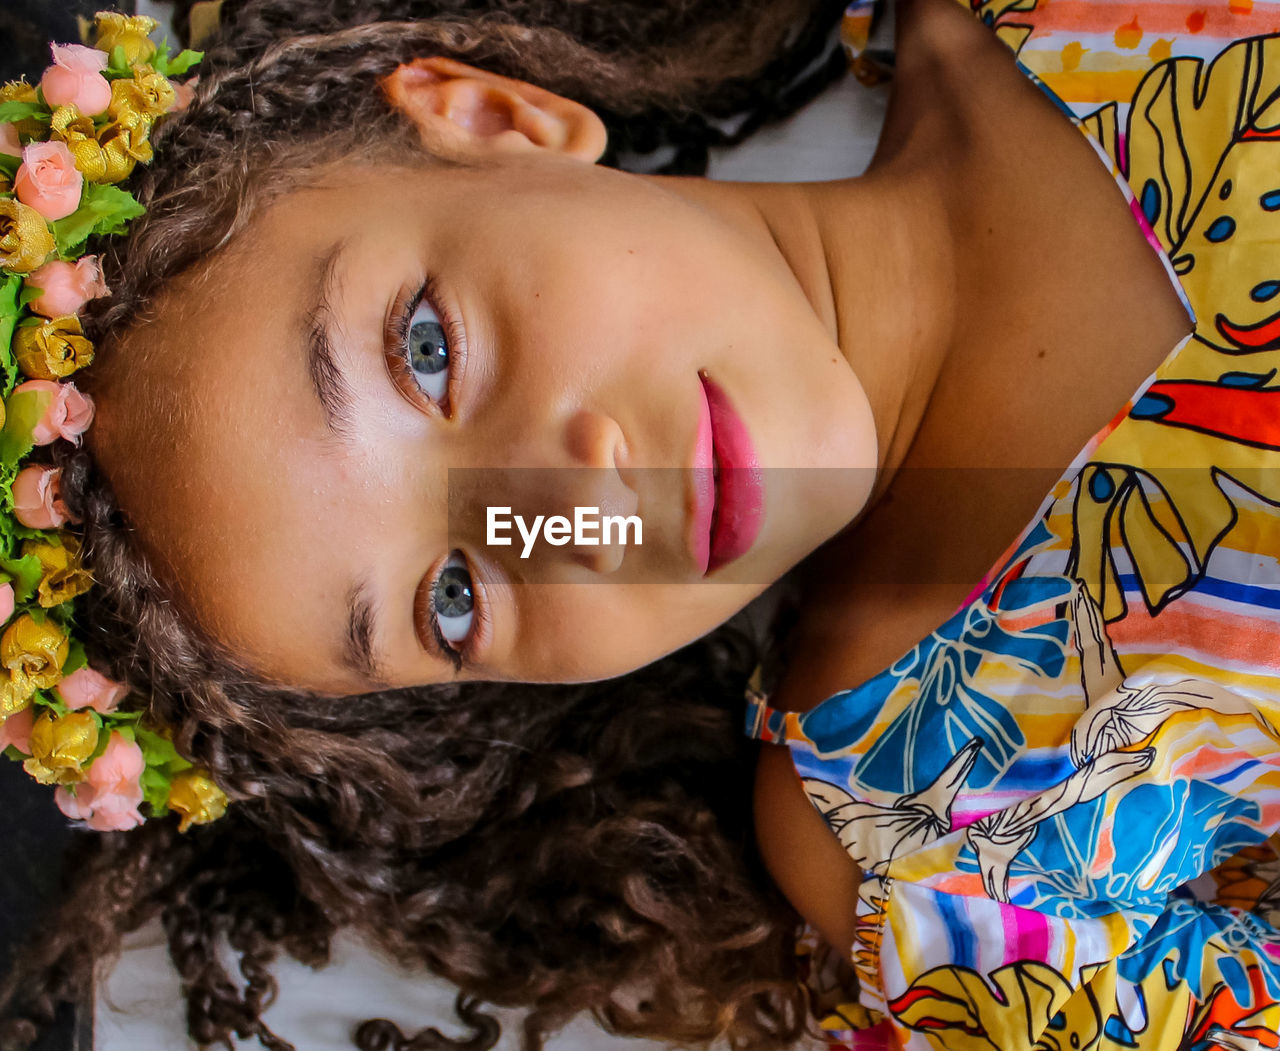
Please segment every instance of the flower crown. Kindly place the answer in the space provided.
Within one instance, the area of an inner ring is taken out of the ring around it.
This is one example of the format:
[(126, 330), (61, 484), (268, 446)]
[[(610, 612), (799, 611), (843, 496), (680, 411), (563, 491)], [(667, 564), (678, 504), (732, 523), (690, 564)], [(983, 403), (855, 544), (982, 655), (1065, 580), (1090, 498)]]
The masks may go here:
[(210, 778), (178, 754), (165, 730), (148, 725), (141, 713), (117, 710), (128, 689), (89, 667), (83, 645), (74, 636), (74, 600), (93, 583), (80, 561), (80, 539), (60, 527), (72, 520), (59, 495), (59, 469), (43, 463), (22, 464), (34, 448), (65, 440), (78, 444), (93, 415), (93, 404), (67, 378), (93, 360), (93, 349), (77, 315), (87, 301), (108, 293), (96, 256), (82, 254), (89, 236), (119, 234), (145, 210), (121, 184), (138, 163), (151, 161), (150, 132), (155, 121), (189, 101), (191, 85), (173, 81), (201, 59), (201, 53), (185, 50), (174, 56), (148, 39), (156, 20), (104, 12), (97, 15), (95, 47), (52, 44), (53, 62), (36, 86), (17, 80), (0, 89), (0, 458), (0, 749), (42, 784), (56, 784), (56, 802), (63, 813), (98, 830), (122, 830), (142, 824), (144, 802), (153, 817), (177, 811), (183, 829), (221, 817), (228, 800)]

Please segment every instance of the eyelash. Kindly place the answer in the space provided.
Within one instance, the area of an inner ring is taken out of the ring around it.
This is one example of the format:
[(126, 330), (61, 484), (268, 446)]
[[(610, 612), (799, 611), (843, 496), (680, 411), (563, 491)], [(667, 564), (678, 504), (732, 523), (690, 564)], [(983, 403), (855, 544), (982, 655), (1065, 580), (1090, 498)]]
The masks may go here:
[[(417, 405), (422, 399), (446, 416), (450, 416), (454, 398), (456, 381), (466, 356), (465, 330), (460, 319), (445, 305), (440, 284), (434, 276), (428, 276), (421, 287), (394, 311), (396, 327), (388, 360), (393, 382), (404, 395)], [(424, 303), (436, 314), (445, 333), (449, 355), (447, 393), (443, 404), (433, 401), (420, 388), (413, 378), (413, 371), (409, 363), (409, 338), (411, 321), (418, 307)]]
[[(392, 349), (387, 358), (393, 382), (403, 395), (416, 405), (425, 400), (437, 411), (448, 416), (454, 400), (456, 382), (466, 355), (465, 331), (460, 319), (446, 306), (439, 283), (434, 276), (428, 276), (419, 289), (393, 311), (396, 329), (388, 341)], [(433, 401), (415, 382), (410, 364), (409, 337), (413, 315), (424, 303), (435, 313), (445, 333), (449, 355), (447, 393), (443, 404)], [(487, 606), (483, 599), (483, 590), (476, 580), (470, 561), (465, 559), (473, 593), (473, 622), (467, 638), (460, 647), (444, 638), (432, 601), (435, 590), (451, 557), (447, 556), (415, 596), (415, 620), (420, 623), (425, 619), (436, 645), (459, 673), (468, 662), (468, 654), (489, 622)]]
[(483, 589), (478, 583), (472, 569), (472, 563), (462, 554), (472, 586), (474, 620), (466, 641), (459, 647), (444, 637), (432, 604), (432, 597), (449, 561), (448, 555), (415, 596), (415, 619), (420, 622), (425, 616), (433, 638), (440, 650), (453, 665), (455, 672), (461, 671), (469, 662), (469, 654), (476, 642), (488, 628), (489, 617)]

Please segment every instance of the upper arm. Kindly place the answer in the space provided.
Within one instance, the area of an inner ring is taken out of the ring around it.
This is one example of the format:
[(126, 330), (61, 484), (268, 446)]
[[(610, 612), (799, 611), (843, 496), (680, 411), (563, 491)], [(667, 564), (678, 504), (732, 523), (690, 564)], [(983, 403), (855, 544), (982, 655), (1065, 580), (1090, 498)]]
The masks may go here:
[(755, 780), (754, 816), (759, 850), (772, 878), (798, 912), (834, 948), (847, 957), (852, 947), (861, 872), (806, 796), (787, 748), (765, 744), (761, 749)]

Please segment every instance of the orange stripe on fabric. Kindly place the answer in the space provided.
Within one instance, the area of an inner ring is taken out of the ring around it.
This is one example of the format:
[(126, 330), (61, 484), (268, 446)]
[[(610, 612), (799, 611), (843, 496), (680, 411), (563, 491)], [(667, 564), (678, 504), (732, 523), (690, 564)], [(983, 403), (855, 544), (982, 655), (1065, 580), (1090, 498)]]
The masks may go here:
[(1188, 605), (1185, 601), (1167, 607), (1153, 620), (1140, 605), (1130, 605), (1129, 613), (1121, 620), (1108, 624), (1107, 631), (1114, 644), (1122, 650), (1177, 651), (1182, 646), (1194, 653), (1217, 654), (1231, 662), (1252, 665), (1259, 673), (1265, 669), (1280, 670), (1280, 625), (1277, 621)]
[(1100, 3), (1095, 0), (1053, 0), (1032, 12), (1011, 11), (996, 24), (1021, 24), (1035, 27), (1036, 33), (1061, 32), (1110, 33), (1133, 22), (1146, 34), (1175, 35), (1190, 33), (1196, 36), (1231, 40), (1272, 31), (1280, 22), (1280, 3), (1214, 3)]

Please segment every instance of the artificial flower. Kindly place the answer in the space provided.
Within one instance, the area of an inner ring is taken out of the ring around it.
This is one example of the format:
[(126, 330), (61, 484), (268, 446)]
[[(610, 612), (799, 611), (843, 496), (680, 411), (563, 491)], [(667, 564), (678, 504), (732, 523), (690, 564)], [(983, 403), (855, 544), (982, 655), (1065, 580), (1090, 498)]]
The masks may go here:
[(73, 712), (58, 717), (46, 709), (35, 719), (29, 738), (31, 757), (24, 765), (26, 771), (43, 784), (55, 783), (66, 784), (81, 780), (85, 764), (92, 756), (98, 744), (99, 730), (94, 716), (88, 712)]
[[(43, 575), (37, 589), (38, 604), (48, 609), (87, 591), (92, 585), (92, 576), (83, 566), (80, 556), (80, 540), (72, 534), (63, 534), (60, 545), (31, 540), (24, 541), (21, 549), (23, 556), (34, 556), (41, 564)], [(57, 477), (53, 483), (56, 498)], [(17, 486), (16, 480), (13, 486), (16, 494)]]
[(56, 687), (56, 692), (69, 709), (78, 710), (88, 707), (104, 715), (113, 712), (122, 698), (128, 694), (128, 687), (112, 680), (91, 668), (86, 666), (63, 678)]
[(0, 718), (0, 752), (10, 746), (28, 755), (31, 751), (29, 740), (35, 716), (34, 708), (29, 706), (6, 718)]
[[(80, 438), (92, 421), (94, 410), (92, 400), (81, 392), (69, 381), (29, 380), (15, 388), (11, 396), (25, 394), (43, 394), (49, 397), (41, 416), (34, 426), (31, 439), (37, 447), (47, 445), (60, 438), (78, 443)], [(3, 413), (0, 413), (0, 426), (3, 420)]]
[(79, 320), (74, 316), (61, 316), (37, 325), (22, 325), (15, 329), (13, 339), (13, 352), (23, 373), (30, 378), (52, 380), (62, 378), (93, 361), (93, 344), (85, 337)]
[(55, 467), (32, 464), (19, 472), (12, 483), (13, 513), (21, 524), (33, 529), (54, 529), (68, 522), (67, 508), (61, 499), (60, 486), (60, 470)]
[(86, 821), (91, 829), (98, 831), (126, 830), (140, 825), (144, 820), (138, 808), (144, 798), (139, 779), (146, 765), (141, 748), (118, 732), (113, 731), (102, 754), (97, 757), (88, 768), (84, 781), (71, 790), (61, 786), (54, 797), (59, 808), (69, 818)]
[(25, 280), (26, 287), (40, 290), (40, 295), (28, 304), (29, 309), (48, 318), (77, 314), (87, 301), (110, 293), (104, 281), (98, 255), (86, 255), (73, 262), (55, 260), (45, 264), (30, 274)]
[(18, 200), (39, 212), (46, 220), (55, 221), (66, 217), (78, 209), (84, 182), (83, 175), (77, 170), (72, 156), (66, 144), (58, 141), (32, 142), (23, 148), (21, 162), (13, 181), (14, 192)]
[(136, 115), (151, 121), (172, 109), (177, 97), (167, 78), (148, 65), (135, 66), (131, 79), (118, 79), (111, 82), (111, 99), (107, 111), (113, 120), (126, 124), (130, 123)]
[(156, 46), (148, 37), (157, 28), (158, 22), (147, 16), (129, 16), (112, 12), (100, 12), (95, 15), (96, 31), (95, 47), (109, 55), (115, 47), (121, 47), (129, 64), (148, 61), (155, 54)]
[(0, 268), (19, 274), (25, 274), (39, 267), (54, 249), (55, 243), (46, 221), (40, 213), (19, 201), (7, 198), (0, 198)]
[(21, 156), (22, 148), (18, 131), (15, 125), (11, 123), (0, 124), (0, 154), (17, 157)]
[(35, 690), (53, 688), (61, 678), (61, 668), (69, 653), (69, 638), (53, 620), (47, 618), (40, 624), (29, 614), (22, 614), (0, 635), (0, 662), (9, 672), (9, 680), (0, 683), (0, 714), (11, 714), (26, 706)]
[[(24, 81), (12, 81), (0, 86), (0, 103), (15, 102), (38, 104), (39, 100), (35, 86), (28, 84)], [(29, 138), (37, 138), (43, 135), (42, 123), (33, 116), (10, 122), (20, 135)]]
[(41, 79), (40, 87), (49, 108), (73, 104), (82, 114), (95, 116), (103, 112), (111, 102), (111, 85), (102, 74), (108, 63), (108, 56), (97, 49), (75, 44), (62, 45), (52, 44), (51, 49), (54, 64), (47, 68)]
[(103, 148), (97, 138), (98, 132), (92, 119), (82, 115), (73, 105), (56, 108), (51, 116), (50, 131), (54, 140), (64, 142), (70, 151), (76, 166), (87, 181), (94, 182), (113, 182), (119, 179), (108, 179), (108, 164)]
[(169, 112), (183, 111), (188, 107), (193, 99), (199, 80), (198, 75), (183, 81), (170, 80), (170, 83), (175, 93), (175, 98)]
[(15, 604), (15, 595), (11, 584), (6, 582), (0, 585), (0, 624), (7, 622), (14, 612)]
[(105, 173), (99, 181), (105, 183), (116, 183), (127, 177), (139, 161), (146, 163), (151, 161), (153, 153), (149, 138), (150, 132), (150, 122), (145, 118), (135, 114), (126, 122), (113, 121), (98, 131), (98, 142), (101, 149), (105, 166)]
[(179, 830), (184, 833), (193, 824), (206, 824), (222, 817), (228, 804), (226, 794), (204, 774), (192, 768), (177, 774), (171, 784), (167, 802), (169, 807), (181, 815)]

